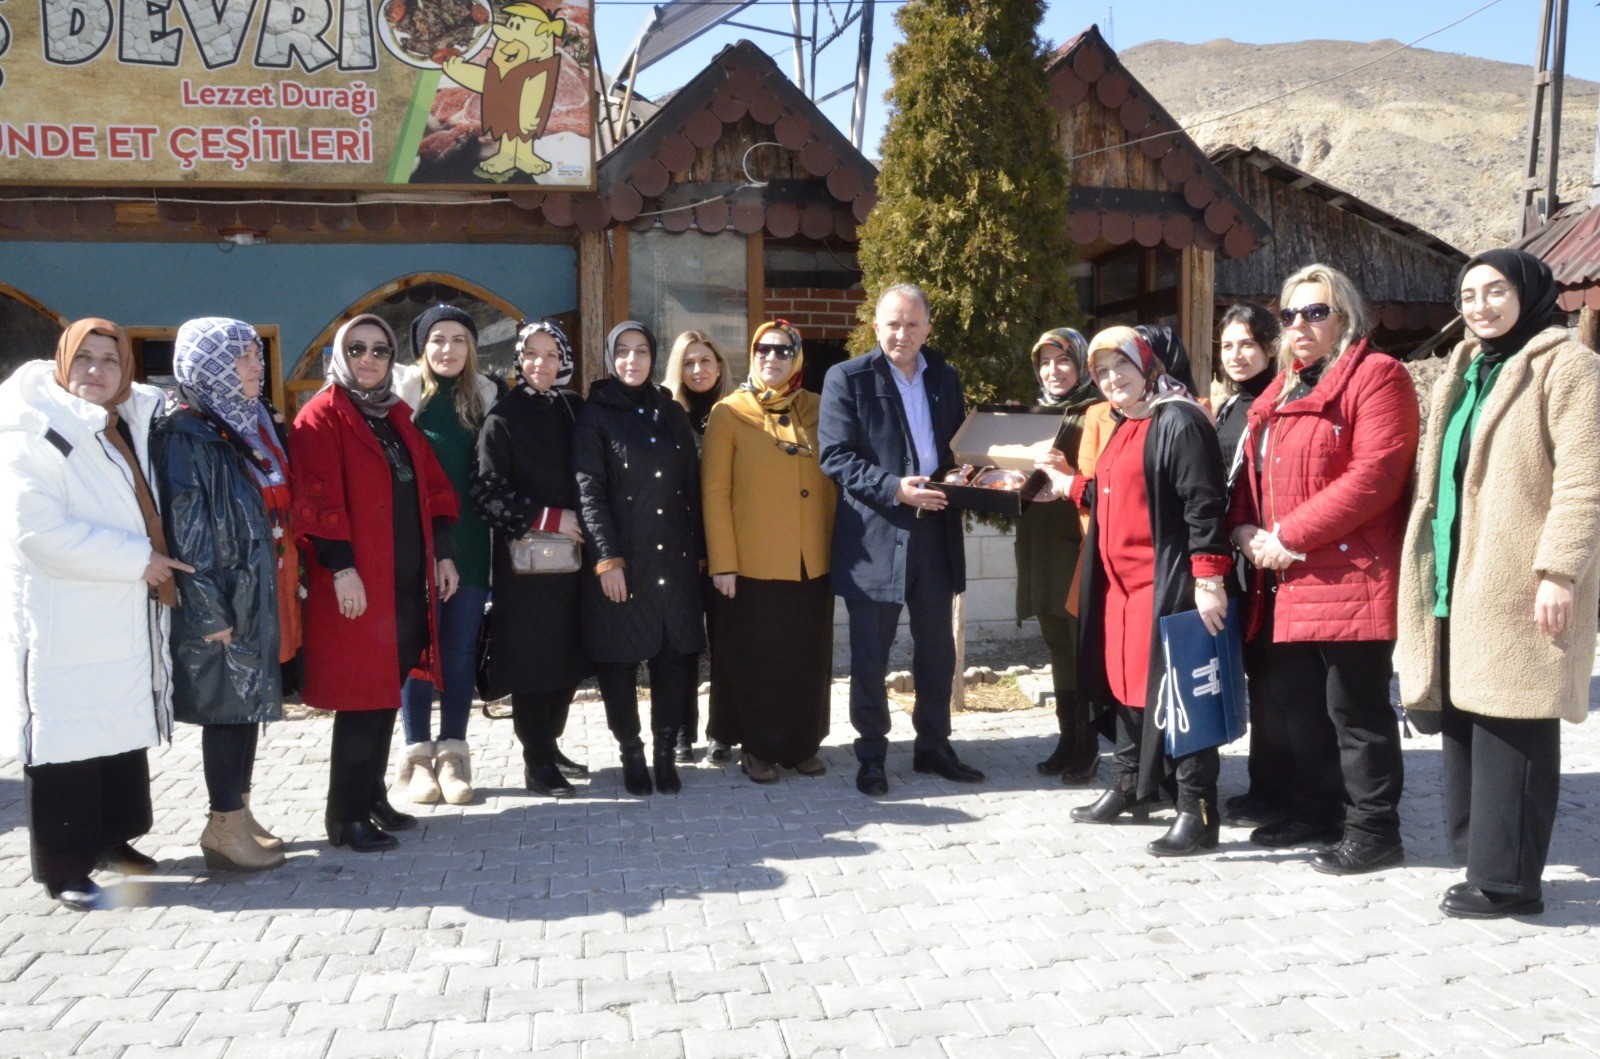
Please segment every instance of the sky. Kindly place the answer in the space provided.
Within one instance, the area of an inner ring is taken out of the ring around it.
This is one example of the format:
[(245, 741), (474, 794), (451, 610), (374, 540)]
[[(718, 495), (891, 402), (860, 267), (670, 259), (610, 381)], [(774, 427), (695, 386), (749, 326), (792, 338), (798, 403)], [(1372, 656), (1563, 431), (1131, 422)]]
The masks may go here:
[[(1051, 2), (1040, 33), (1052, 45), (1069, 40), (1093, 22), (1119, 51), (1156, 38), (1195, 44), (1219, 38), (1251, 43), (1274, 43), (1316, 39), (1413, 41), (1484, 7), (1489, 0), (1339, 0), (1333, 3), (1307, 4), (1260, 0), (1127, 0), (1117, 3)], [(1528, 66), (1531, 73), (1536, 57), (1541, 0), (1503, 0), (1419, 44), (1419, 48), (1470, 55)], [(792, 48), (788, 39), (740, 27), (714, 29), (640, 76), (638, 90), (648, 97), (670, 91), (684, 84), (726, 45), (744, 37), (758, 43), (793, 77)], [(885, 120), (883, 93), (888, 86), (887, 53), (900, 39), (893, 15), (902, 4), (883, 0), (876, 5), (865, 152), (876, 158)], [(648, 0), (595, 0), (600, 61), (607, 73), (616, 73), (626, 50), (652, 11)], [(1570, 0), (1566, 65), (1568, 75), (1600, 82), (1600, 50), (1584, 43), (1600, 40), (1600, 9), (1595, 0)], [(856, 38), (853, 28), (819, 57), (818, 80), (823, 93), (850, 83), (854, 77)], [(787, 31), (791, 20), (789, 0), (763, 0), (734, 18), (739, 22)], [(848, 133), (851, 115), (849, 91), (821, 105), (827, 116)], [(1595, 114), (1576, 115), (1569, 108), (1564, 125), (1595, 122)], [(801, 0), (803, 20), (809, 30), (812, 0)], [(846, 10), (846, 0), (831, 0), (838, 16)], [(825, 5), (820, 16), (825, 29), (830, 21)], [(1353, 76), (1374, 76), (1380, 65)]]

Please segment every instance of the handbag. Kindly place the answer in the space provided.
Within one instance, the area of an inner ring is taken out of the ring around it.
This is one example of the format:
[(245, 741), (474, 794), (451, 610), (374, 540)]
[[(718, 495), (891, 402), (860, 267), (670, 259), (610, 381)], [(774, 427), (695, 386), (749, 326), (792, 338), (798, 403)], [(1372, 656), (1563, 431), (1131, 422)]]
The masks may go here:
[(540, 531), (532, 531), (509, 542), (509, 553), (512, 570), (519, 575), (559, 574), (576, 572), (581, 566), (581, 542), (562, 534)]
[(1160, 637), (1165, 667), (1158, 695), (1155, 723), (1163, 731), (1166, 754), (1175, 759), (1209, 748), (1228, 744), (1246, 733), (1248, 708), (1243, 662), (1239, 598), (1231, 598), (1223, 629), (1213, 637), (1195, 610), (1160, 618)]
[(492, 617), (493, 605), (492, 601), (486, 606), (484, 616), (480, 626), (476, 651), (476, 660), (474, 688), (479, 699), (485, 703), (493, 702), (506, 696), (509, 692), (497, 686), (492, 679), (494, 647), (492, 635)]

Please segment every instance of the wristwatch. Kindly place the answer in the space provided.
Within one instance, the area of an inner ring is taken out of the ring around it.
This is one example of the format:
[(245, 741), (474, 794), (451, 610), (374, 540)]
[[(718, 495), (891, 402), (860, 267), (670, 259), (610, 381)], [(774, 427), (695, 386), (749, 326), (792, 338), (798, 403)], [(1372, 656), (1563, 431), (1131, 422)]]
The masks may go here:
[(1219, 579), (1212, 579), (1196, 578), (1194, 583), (1197, 589), (1209, 592), (1218, 592), (1223, 590), (1223, 582)]

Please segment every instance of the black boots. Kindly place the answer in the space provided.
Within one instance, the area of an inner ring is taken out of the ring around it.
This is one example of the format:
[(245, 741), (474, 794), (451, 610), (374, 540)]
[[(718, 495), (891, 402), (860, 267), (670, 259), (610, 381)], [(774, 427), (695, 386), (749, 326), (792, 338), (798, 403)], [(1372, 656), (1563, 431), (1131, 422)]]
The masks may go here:
[(676, 751), (679, 729), (673, 727), (654, 730), (654, 747), (653, 760), (656, 789), (663, 793), (679, 793), (681, 789), (681, 782), (676, 769)]
[(1156, 857), (1184, 856), (1205, 849), (1215, 849), (1219, 843), (1220, 818), (1218, 812), (1215, 788), (1204, 791), (1179, 790), (1178, 814), (1165, 836), (1146, 845), (1147, 852)]
[(1073, 808), (1070, 814), (1072, 819), (1078, 822), (1107, 824), (1115, 822), (1125, 811), (1132, 823), (1146, 823), (1149, 815), (1149, 805), (1136, 799), (1130, 789), (1124, 789), (1119, 785), (1108, 788), (1094, 804)]
[(646, 765), (642, 740), (637, 735), (620, 740), (620, 751), (624, 786), (628, 793), (635, 795), (650, 795), (653, 791), (651, 779)]

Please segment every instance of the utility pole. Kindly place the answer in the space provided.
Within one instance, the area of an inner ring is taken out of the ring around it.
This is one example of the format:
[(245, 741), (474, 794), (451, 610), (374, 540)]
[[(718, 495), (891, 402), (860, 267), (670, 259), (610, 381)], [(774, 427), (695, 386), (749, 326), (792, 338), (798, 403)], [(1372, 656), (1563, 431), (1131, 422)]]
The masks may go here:
[[(1568, 0), (1543, 0), (1538, 51), (1532, 92), (1525, 176), (1521, 189), (1521, 209), (1519, 236), (1525, 236), (1545, 223), (1559, 208), (1557, 195)], [(1539, 179), (1539, 167), (1544, 105), (1547, 96), (1550, 104), (1550, 133), (1544, 141), (1544, 181)], [(1543, 193), (1542, 204), (1538, 196), (1541, 189)]]

